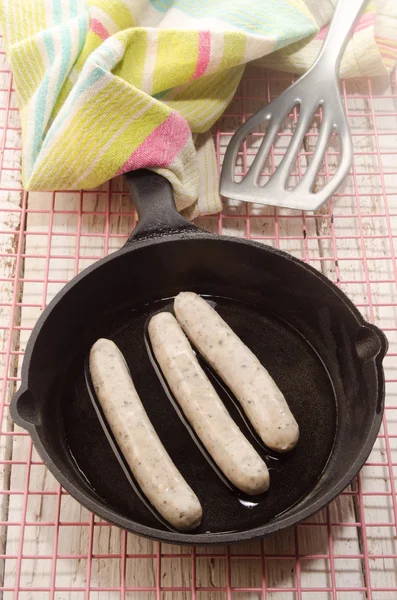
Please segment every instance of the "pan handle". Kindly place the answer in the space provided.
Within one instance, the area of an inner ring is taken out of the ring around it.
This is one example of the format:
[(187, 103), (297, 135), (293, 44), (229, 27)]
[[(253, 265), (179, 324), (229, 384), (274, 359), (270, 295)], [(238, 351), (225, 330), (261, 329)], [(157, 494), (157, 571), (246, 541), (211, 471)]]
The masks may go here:
[(139, 222), (126, 242), (127, 245), (139, 239), (145, 238), (156, 237), (166, 234), (177, 233), (200, 232), (201, 230), (184, 218), (176, 209), (172, 186), (166, 178), (152, 171), (144, 169), (128, 172), (124, 176), (139, 218)]

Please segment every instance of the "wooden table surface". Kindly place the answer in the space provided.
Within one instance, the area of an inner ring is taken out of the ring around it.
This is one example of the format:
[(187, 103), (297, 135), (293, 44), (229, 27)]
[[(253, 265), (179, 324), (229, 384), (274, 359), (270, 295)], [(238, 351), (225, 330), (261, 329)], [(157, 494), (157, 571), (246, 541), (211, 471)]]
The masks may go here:
[[(397, 284), (396, 258), (397, 232), (397, 92), (388, 79), (351, 81), (342, 87), (354, 141), (355, 156), (351, 173), (333, 200), (314, 214), (225, 201), (222, 215), (202, 218), (197, 222), (209, 230), (261, 240), (310, 262), (340, 286), (359, 307), (366, 318), (386, 330), (391, 346), (385, 362), (387, 382), (386, 418), (380, 436), (358, 480), (329, 507), (302, 524), (263, 541), (239, 546), (195, 549), (155, 543), (124, 532), (98, 520), (63, 491), (43, 465), (29, 439), (9, 418), (8, 403), (18, 384), (22, 356), (31, 329), (48, 301), (70, 278), (98, 258), (120, 247), (134, 225), (133, 208), (118, 179), (94, 191), (24, 194), (20, 187), (20, 157), (21, 135), (10, 73), (3, 52), (0, 76), (0, 115), (2, 131), (0, 197), (0, 353), (3, 398), (0, 443), (0, 553), (3, 558), (0, 570), (0, 585), (4, 598), (75, 600), (83, 599), (178, 600), (194, 598), (202, 600), (240, 599), (305, 600), (397, 600), (397, 548), (395, 478), (397, 471)], [(244, 117), (289, 84), (292, 77), (250, 68), (230, 107), (214, 130), (220, 161), (228, 140), (227, 132), (233, 132)], [(298, 116), (294, 113), (287, 121), (266, 168), (274, 170)], [(319, 123), (318, 115), (302, 149), (298, 169), (303, 172), (315, 144)], [(330, 146), (323, 172), (329, 177), (337, 161), (337, 139)], [(248, 140), (248, 151), (257, 145), (258, 139)]]

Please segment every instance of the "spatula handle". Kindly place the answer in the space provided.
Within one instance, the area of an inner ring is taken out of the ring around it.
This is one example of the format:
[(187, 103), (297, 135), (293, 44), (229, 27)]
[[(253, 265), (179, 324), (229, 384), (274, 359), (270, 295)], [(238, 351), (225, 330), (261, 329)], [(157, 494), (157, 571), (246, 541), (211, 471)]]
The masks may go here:
[(349, 34), (362, 8), (366, 4), (367, 0), (339, 0), (336, 7), (333, 18), (331, 22), (327, 36), (317, 60), (316, 64), (321, 61), (323, 68), (331, 69), (338, 73), (340, 62), (346, 45), (349, 38)]

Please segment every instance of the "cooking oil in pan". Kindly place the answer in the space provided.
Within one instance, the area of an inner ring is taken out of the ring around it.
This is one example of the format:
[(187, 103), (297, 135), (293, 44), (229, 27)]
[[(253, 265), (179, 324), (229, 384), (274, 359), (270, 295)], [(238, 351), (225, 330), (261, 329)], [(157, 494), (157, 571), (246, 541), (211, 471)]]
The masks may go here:
[[(295, 450), (285, 454), (278, 454), (266, 448), (246, 418), (237, 401), (207, 364), (198, 356), (201, 364), (232, 417), (268, 465), (270, 476), (270, 489), (258, 497), (248, 496), (235, 489), (220, 471), (198, 439), (170, 391), (158, 368), (151, 349), (147, 331), (147, 322), (157, 311), (172, 310), (172, 300), (168, 299), (151, 303), (134, 310), (128, 307), (117, 309), (92, 326), (88, 336), (94, 341), (101, 336), (112, 339), (123, 353), (142, 401), (155, 428), (176, 465), (200, 499), (203, 507), (203, 520), (197, 531), (217, 533), (255, 528), (283, 513), (305, 496), (315, 487), (330, 457), (334, 440), (336, 424), (336, 406), (333, 388), (326, 369), (314, 350), (298, 332), (283, 321), (269, 314), (265, 314), (250, 306), (229, 299), (211, 298), (213, 304), (224, 319), (251, 349), (270, 373), (284, 394), (300, 427), (300, 438)], [(95, 490), (107, 503), (138, 522), (162, 528), (168, 527), (133, 488), (106, 439), (88, 394), (83, 367), (85, 357), (77, 357), (75, 384), (65, 382), (65, 424), (69, 446), (78, 465)]]

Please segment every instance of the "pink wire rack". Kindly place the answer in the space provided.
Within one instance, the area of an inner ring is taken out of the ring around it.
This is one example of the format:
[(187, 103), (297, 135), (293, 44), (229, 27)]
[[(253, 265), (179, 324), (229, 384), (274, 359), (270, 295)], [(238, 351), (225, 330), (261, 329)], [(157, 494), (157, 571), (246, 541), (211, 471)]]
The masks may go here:
[[(0, 495), (0, 590), (4, 599), (150, 599), (346, 600), (395, 600), (397, 596), (397, 507), (396, 490), (397, 454), (397, 274), (396, 252), (397, 226), (397, 92), (393, 82), (362, 79), (341, 84), (356, 154), (348, 181), (322, 210), (311, 214), (228, 201), (220, 215), (201, 218), (199, 223), (210, 230), (256, 239), (288, 251), (319, 268), (348, 293), (369, 320), (380, 326), (388, 336), (391, 348), (386, 359), (387, 397), (384, 424), (371, 456), (357, 480), (328, 508), (292, 529), (259, 542), (231, 547), (207, 548), (176, 547), (144, 540), (108, 525), (79, 506), (50, 476), (33, 448), (29, 436), (12, 424), (8, 412), (9, 401), (18, 385), (23, 351), (33, 324), (51, 297), (75, 274), (95, 260), (121, 246), (135, 222), (135, 214), (119, 179), (92, 191), (27, 194), (20, 185), (20, 129), (12, 75), (2, 52), (0, 100), (1, 136), (0, 172), (1, 262), (0, 279), (0, 356), (2, 369), (0, 451), (1, 484)], [(234, 100), (214, 130), (219, 166), (230, 135), (246, 117), (292, 82), (291, 76), (257, 69), (248, 70)], [(291, 135), (298, 114), (292, 113), (270, 156), (263, 177), (273, 172)], [(319, 124), (313, 126), (303, 146), (292, 177), (301, 176), (310, 157)], [(256, 135), (241, 149), (236, 174), (245, 173), (261, 134)], [(330, 178), (338, 152), (336, 140), (330, 147), (319, 178)]]

